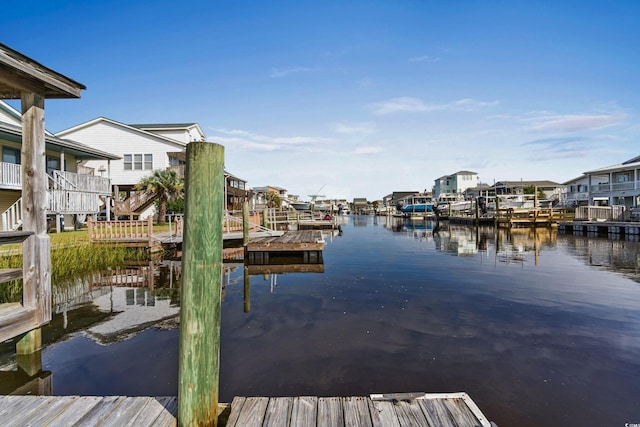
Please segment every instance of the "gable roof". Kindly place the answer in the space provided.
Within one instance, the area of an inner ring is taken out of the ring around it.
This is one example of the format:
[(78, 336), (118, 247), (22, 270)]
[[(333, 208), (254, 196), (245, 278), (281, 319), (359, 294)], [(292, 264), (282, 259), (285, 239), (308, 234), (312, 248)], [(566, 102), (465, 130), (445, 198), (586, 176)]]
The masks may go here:
[[(48, 150), (67, 153), (72, 155), (78, 159), (85, 160), (93, 159), (96, 160), (117, 160), (122, 158), (120, 156), (102, 151), (71, 140), (59, 138), (50, 134), (45, 134), (45, 146)], [(0, 138), (22, 144), (22, 127), (10, 123), (0, 122)]]
[(114, 120), (103, 117), (99, 117), (94, 119), (61, 131), (55, 135), (59, 137), (73, 133), (81, 129), (90, 127), (102, 122), (108, 123), (143, 135), (149, 137), (177, 146), (181, 148), (185, 148), (187, 144), (180, 141), (138, 128), (133, 126), (118, 122)]
[(0, 83), (0, 91), (3, 99), (20, 99), (23, 91), (41, 94), (46, 98), (80, 98), (80, 92), (87, 87), (47, 67), (1, 43), (0, 44), (0, 73), (3, 77)]

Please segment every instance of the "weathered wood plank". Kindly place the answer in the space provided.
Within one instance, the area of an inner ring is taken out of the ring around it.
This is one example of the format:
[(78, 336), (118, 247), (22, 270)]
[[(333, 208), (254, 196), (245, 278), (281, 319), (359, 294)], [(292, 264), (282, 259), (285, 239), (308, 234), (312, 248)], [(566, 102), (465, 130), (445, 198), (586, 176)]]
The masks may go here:
[(401, 427), (431, 427), (427, 421), (419, 405), (414, 400), (408, 401), (402, 400), (400, 401), (394, 401), (396, 413)]
[(477, 426), (481, 424), (480, 422), (471, 411), (464, 400), (460, 398), (449, 398), (443, 400), (444, 405), (449, 411), (452, 415), (453, 419), (458, 426)]
[(85, 426), (100, 425), (113, 414), (114, 411), (117, 410), (118, 406), (126, 400), (126, 397), (110, 396), (103, 398), (77, 421), (74, 425), (79, 426)]
[(455, 427), (459, 425), (453, 420), (454, 417), (445, 405), (442, 399), (417, 399), (417, 404), (419, 405), (430, 425), (442, 427)]
[(373, 426), (376, 427), (400, 427), (400, 426), (393, 402), (386, 400), (370, 400), (369, 403), (372, 416)]
[(144, 425), (146, 424), (134, 422), (144, 410), (150, 399), (154, 399), (149, 397), (129, 397), (114, 409), (112, 416), (102, 422), (100, 427), (116, 427), (136, 425)]
[(40, 398), (33, 396), (27, 396), (25, 399), (24, 396), (10, 396), (14, 402), (10, 407), (6, 408), (0, 413), (0, 417), (3, 426), (9, 426), (13, 425), (18, 426), (27, 425), (29, 419), (37, 416), (38, 412), (49, 404), (49, 399), (46, 397)]
[(289, 427), (293, 402), (293, 398), (289, 397), (270, 398), (266, 411), (263, 427)]
[(317, 427), (340, 427), (344, 426), (344, 414), (343, 410), (342, 399), (337, 397), (322, 397), (318, 399), (318, 410)]
[(62, 424), (58, 424), (57, 418), (67, 410), (73, 403), (73, 399), (63, 399), (38, 396), (34, 396), (37, 400), (46, 402), (39, 406), (37, 410), (33, 411), (27, 422), (26, 419), (24, 425), (37, 426), (51, 424), (64, 425)]
[(307, 427), (316, 422), (318, 402), (318, 398), (314, 396), (303, 396), (299, 397), (294, 397), (291, 418), (291, 427)]
[(177, 397), (160, 397), (156, 399), (163, 405), (163, 409), (158, 416), (152, 425), (155, 427), (172, 427), (177, 425), (178, 402)]
[(7, 244), (11, 244), (20, 243), (24, 241), (28, 236), (34, 235), (34, 231), (2, 231), (0, 234), (0, 244), (4, 245)]
[(23, 274), (23, 269), (21, 268), (2, 268), (4, 269), (0, 269), (0, 283), (3, 283), (8, 282), (14, 280), (21, 279)]
[(231, 411), (229, 417), (227, 421), (227, 427), (232, 427), (236, 426), (243, 406), (246, 400), (246, 397), (242, 397), (236, 396), (233, 400), (231, 406)]
[(97, 405), (102, 397), (66, 397), (69, 403), (64, 412), (58, 413), (55, 418), (52, 418), (49, 424), (51, 425), (70, 426), (74, 424), (94, 407)]
[(371, 417), (368, 404), (369, 398), (363, 397), (346, 397), (342, 399), (344, 414), (345, 427), (372, 427)]
[(265, 417), (266, 410), (269, 400), (267, 397), (248, 397), (244, 403), (240, 415), (236, 424), (239, 427), (261, 427)]

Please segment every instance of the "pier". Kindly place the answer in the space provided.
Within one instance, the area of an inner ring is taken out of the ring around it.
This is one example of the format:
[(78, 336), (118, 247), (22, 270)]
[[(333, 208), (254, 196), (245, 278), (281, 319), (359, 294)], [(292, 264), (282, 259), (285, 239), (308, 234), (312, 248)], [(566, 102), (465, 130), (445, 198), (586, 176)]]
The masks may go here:
[[(268, 427), (272, 426), (291, 427), (445, 427), (494, 427), (467, 394), (462, 392), (441, 394), (409, 393), (348, 397), (235, 397), (231, 404), (219, 404), (218, 427)], [(42, 425), (113, 426), (134, 425), (138, 427), (177, 426), (178, 397), (68, 396), (0, 396), (0, 420), (4, 426), (19, 425)]]
[(640, 238), (640, 222), (601, 221), (572, 221), (570, 222), (562, 222), (558, 223), (558, 230), (565, 233), (584, 234), (592, 234), (606, 236), (614, 236), (620, 238), (629, 238), (636, 239)]

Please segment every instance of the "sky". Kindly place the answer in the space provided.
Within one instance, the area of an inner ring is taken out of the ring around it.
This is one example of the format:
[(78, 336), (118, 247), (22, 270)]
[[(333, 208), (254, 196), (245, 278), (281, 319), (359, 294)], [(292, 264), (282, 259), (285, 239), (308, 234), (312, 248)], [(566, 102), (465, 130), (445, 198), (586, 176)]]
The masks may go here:
[(225, 146), (225, 169), (254, 187), (278, 186), (306, 201), (314, 194), (334, 198), (377, 200), (395, 191), (431, 191), (435, 179), (464, 170), (476, 172), (484, 184), (505, 180), (551, 180), (562, 184), (586, 171), (618, 163), (640, 155), (640, 1), (495, 1), (327, 0), (323, 1), (109, 0), (34, 0), (2, 4), (0, 42), (87, 86), (80, 99), (46, 100), (45, 126), (54, 133), (102, 116), (123, 123), (198, 123), (210, 141)]

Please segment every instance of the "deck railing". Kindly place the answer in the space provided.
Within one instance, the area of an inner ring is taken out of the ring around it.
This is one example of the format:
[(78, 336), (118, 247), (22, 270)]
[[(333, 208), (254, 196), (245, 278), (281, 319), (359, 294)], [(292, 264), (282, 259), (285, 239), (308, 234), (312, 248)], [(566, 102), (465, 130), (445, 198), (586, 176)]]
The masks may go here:
[(111, 183), (110, 179), (91, 175), (79, 174), (73, 172), (54, 170), (50, 182), (50, 189), (59, 189), (79, 191), (87, 193), (91, 193), (103, 195), (111, 195)]
[(21, 165), (17, 164), (4, 162), (0, 162), (0, 184), (3, 188), (12, 189), (22, 189), (21, 169)]
[(145, 220), (123, 220), (101, 221), (95, 221), (89, 218), (87, 222), (88, 228), (88, 237), (90, 242), (110, 242), (114, 243), (123, 242), (147, 242), (149, 247), (153, 247), (153, 221), (151, 215)]
[(617, 205), (612, 206), (582, 206), (576, 208), (575, 220), (588, 221), (624, 221), (625, 217), (625, 206)]

